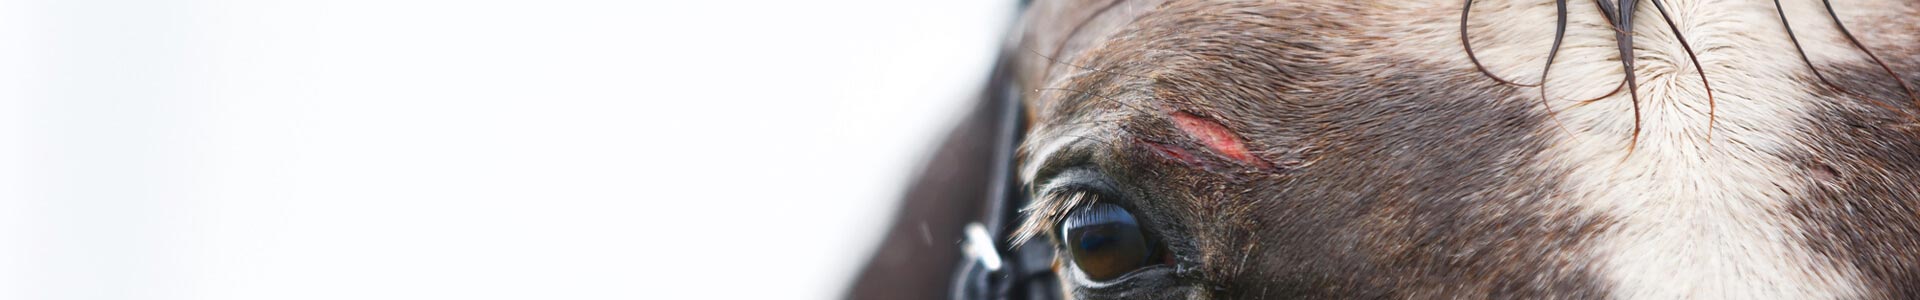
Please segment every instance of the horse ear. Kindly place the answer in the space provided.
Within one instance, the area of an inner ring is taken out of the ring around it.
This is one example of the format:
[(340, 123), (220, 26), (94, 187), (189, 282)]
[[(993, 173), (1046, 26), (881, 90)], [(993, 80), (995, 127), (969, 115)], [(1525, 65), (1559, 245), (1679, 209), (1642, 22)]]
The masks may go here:
[(999, 68), (959, 124), (941, 139), (934, 153), (925, 161), (910, 184), (887, 232), (852, 284), (846, 299), (947, 299), (953, 279), (962, 258), (959, 243), (964, 225), (985, 215), (994, 156), (996, 135), (1000, 130), (999, 110), (1010, 76), (1004, 76), (1007, 68)]

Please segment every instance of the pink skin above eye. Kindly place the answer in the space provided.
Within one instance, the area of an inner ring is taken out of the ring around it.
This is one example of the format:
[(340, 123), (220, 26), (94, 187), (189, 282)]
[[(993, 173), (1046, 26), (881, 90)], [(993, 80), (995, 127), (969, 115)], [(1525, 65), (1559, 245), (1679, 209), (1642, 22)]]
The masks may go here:
[(1172, 115), (1174, 123), (1178, 128), (1200, 143), (1210, 148), (1224, 157), (1263, 168), (1271, 167), (1269, 163), (1253, 155), (1239, 136), (1224, 126), (1209, 119), (1176, 110)]

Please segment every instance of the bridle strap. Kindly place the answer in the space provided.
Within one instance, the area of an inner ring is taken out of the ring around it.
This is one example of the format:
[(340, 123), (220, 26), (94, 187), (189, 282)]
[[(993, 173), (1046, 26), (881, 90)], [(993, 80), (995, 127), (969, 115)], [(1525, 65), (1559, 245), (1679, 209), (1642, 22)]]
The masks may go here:
[[(988, 95), (996, 106), (997, 118), (991, 174), (988, 188), (987, 210), (984, 218), (965, 227), (963, 248), (966, 258), (956, 277), (951, 297), (957, 300), (986, 300), (990, 299), (1023, 300), (1056, 299), (1062, 295), (1051, 265), (1054, 255), (1052, 247), (1037, 246), (1016, 248), (1010, 244), (1012, 232), (1017, 228), (1021, 208), (1027, 205), (1029, 199), (1021, 188), (1016, 175), (1016, 155), (1025, 131), (1025, 113), (1020, 88), (1012, 79), (1008, 51), (1003, 51), (989, 84), (993, 93)], [(1020, 1), (1021, 9), (1025, 8), (1028, 1)]]
[[(963, 249), (967, 260), (961, 270), (953, 295), (954, 299), (1032, 299), (1024, 296), (1028, 277), (1025, 256), (1006, 242), (1016, 226), (1020, 207), (1025, 205), (1025, 200), (1014, 175), (1016, 151), (1023, 131), (1024, 105), (1020, 103), (1018, 89), (1004, 76), (995, 76), (993, 85), (1002, 87), (992, 96), (996, 112), (995, 143), (989, 183), (986, 215), (979, 221), (970, 223), (965, 227)], [(997, 75), (1006, 70), (995, 70)], [(1003, 63), (999, 68), (1007, 67)]]
[(1017, 300), (1054, 299), (1061, 295), (1050, 263), (1054, 254), (1050, 247), (1038, 246), (1017, 248), (1007, 242), (1018, 225), (1020, 210), (1028, 201), (1015, 176), (1015, 156), (1024, 128), (1024, 106), (1019, 99), (1018, 89), (1008, 82), (1000, 82), (1008, 87), (997, 97), (1000, 112), (992, 177), (990, 182), (987, 214), (982, 222), (969, 223), (965, 228), (963, 250), (967, 257), (955, 283), (952, 299), (1000, 299)]

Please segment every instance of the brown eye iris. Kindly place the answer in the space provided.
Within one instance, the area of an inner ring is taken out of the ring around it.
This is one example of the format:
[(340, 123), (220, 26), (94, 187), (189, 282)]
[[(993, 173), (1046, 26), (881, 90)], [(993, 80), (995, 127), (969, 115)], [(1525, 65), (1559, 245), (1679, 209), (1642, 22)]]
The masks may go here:
[(1154, 248), (1132, 214), (1118, 206), (1101, 203), (1081, 208), (1071, 213), (1061, 226), (1064, 246), (1076, 266), (1091, 280), (1100, 281), (1110, 280), (1150, 264), (1155, 254)]

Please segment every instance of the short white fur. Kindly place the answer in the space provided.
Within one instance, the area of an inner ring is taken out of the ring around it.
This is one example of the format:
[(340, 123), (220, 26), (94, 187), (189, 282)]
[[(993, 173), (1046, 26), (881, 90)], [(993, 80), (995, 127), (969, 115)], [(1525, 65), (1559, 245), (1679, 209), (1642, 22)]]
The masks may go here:
[[(1718, 1), (1664, 0), (1670, 17), (1697, 53), (1717, 100), (1710, 104), (1696, 68), (1652, 3), (1641, 1), (1634, 18), (1634, 42), (1641, 120), (1637, 143), (1633, 137), (1635, 112), (1628, 92), (1586, 104), (1576, 101), (1606, 95), (1623, 79), (1614, 34), (1591, 1), (1570, 1), (1570, 27), (1548, 83), (1549, 97), (1544, 101), (1557, 122), (1539, 134), (1558, 137), (1540, 165), (1566, 171), (1572, 191), (1557, 198), (1571, 209), (1615, 220), (1581, 260), (1593, 262), (1614, 296), (1635, 299), (1828, 299), (1860, 296), (1858, 271), (1812, 252), (1801, 240), (1802, 225), (1782, 211), (1794, 192), (1802, 190), (1794, 167), (1779, 154), (1805, 152), (1807, 146), (1796, 142), (1814, 118), (1808, 114), (1824, 98), (1815, 94), (1808, 67), (1798, 59), (1771, 1)], [(1489, 70), (1506, 79), (1524, 83), (1539, 82), (1556, 21), (1553, 0), (1476, 1), (1471, 27), (1476, 53)], [(1429, 58), (1441, 64), (1471, 66), (1460, 52), (1458, 29), (1459, 0), (1405, 4), (1407, 12), (1430, 12), (1417, 21), (1408, 21), (1395, 56)], [(1840, 35), (1817, 0), (1782, 1), (1794, 31), (1816, 65), (1864, 60)], [(1542, 100), (1529, 95), (1530, 105), (1541, 106)], [(1875, 13), (1856, 10), (1841, 15)]]

